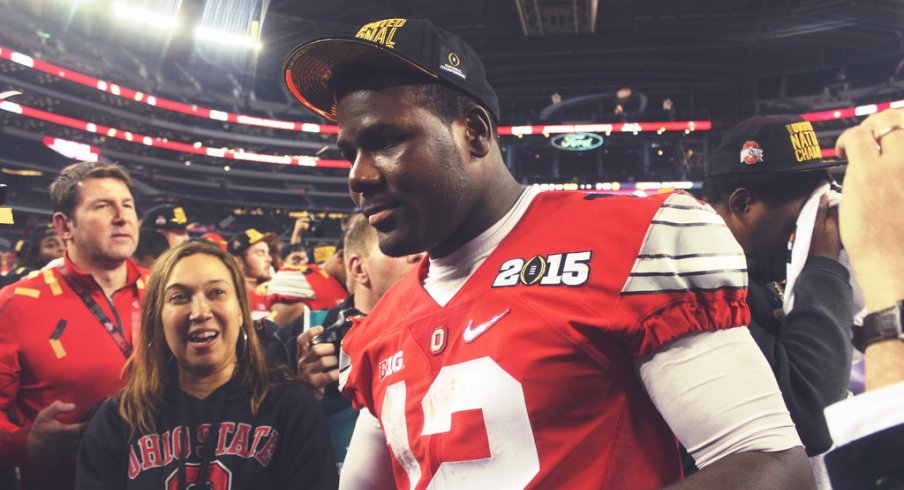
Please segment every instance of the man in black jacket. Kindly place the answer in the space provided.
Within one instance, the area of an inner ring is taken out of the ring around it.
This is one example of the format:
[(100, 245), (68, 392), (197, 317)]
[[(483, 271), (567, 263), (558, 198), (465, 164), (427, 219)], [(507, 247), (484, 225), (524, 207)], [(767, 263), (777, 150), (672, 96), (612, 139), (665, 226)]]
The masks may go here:
[(797, 221), (803, 207), (816, 189), (831, 181), (826, 169), (839, 163), (823, 161), (817, 139), (810, 123), (796, 116), (753, 117), (732, 128), (707, 164), (704, 197), (723, 218), (747, 256), (749, 279), (748, 301), (752, 318), (749, 328), (772, 368), (799, 434), (810, 457), (825, 452), (832, 444), (823, 413), (824, 407), (846, 397), (851, 363), (852, 292), (849, 271), (838, 262), (841, 244), (838, 228), (837, 208), (830, 208), (826, 196), (822, 197), (817, 214), (807, 261), (794, 286), (795, 303), (787, 315), (783, 312), (784, 284), (789, 256), (789, 239), (793, 240)]

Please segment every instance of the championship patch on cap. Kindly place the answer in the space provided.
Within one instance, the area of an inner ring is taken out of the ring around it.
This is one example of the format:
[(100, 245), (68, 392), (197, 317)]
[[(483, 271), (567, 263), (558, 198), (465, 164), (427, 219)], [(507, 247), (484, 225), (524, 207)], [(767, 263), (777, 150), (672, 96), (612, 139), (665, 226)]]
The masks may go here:
[(710, 176), (766, 172), (780, 173), (787, 172), (802, 172), (829, 168), (845, 164), (847, 162), (836, 160), (824, 160), (818, 138), (811, 123), (796, 115), (782, 115), (778, 116), (756, 116), (743, 121), (729, 130), (718, 147), (706, 161), (706, 176)]
[(455, 52), (447, 49), (448, 53), (444, 62), (439, 65), (439, 69), (457, 76), (465, 80), (467, 77), (466, 73), (460, 68), (461, 60)]
[(355, 37), (359, 39), (364, 39), (391, 49), (395, 49), (395, 35), (398, 29), (404, 27), (407, 20), (403, 18), (391, 18), (369, 23), (361, 27), (356, 34)]
[(812, 125), (809, 121), (802, 121), (788, 124), (785, 125), (794, 153), (794, 157), (796, 162), (801, 164), (813, 161), (822, 161), (822, 154), (818, 139)]
[(272, 233), (262, 233), (252, 227), (231, 237), (229, 244), (229, 252), (235, 255), (239, 254), (251, 246), (261, 241), (268, 241), (276, 239), (276, 235)]
[(147, 211), (141, 222), (141, 227), (148, 228), (177, 229), (183, 229), (188, 227), (189, 219), (187, 213), (183, 207), (170, 204), (165, 204), (156, 206)]
[(498, 98), (486, 78), (486, 69), (473, 48), (456, 35), (436, 27), (430, 20), (421, 19), (390, 18), (367, 23), (359, 28), (353, 36), (347, 33), (305, 41), (292, 51), (283, 65), (286, 86), (291, 94), (308, 109), (332, 121), (336, 121), (336, 107), (335, 78), (362, 68), (365, 72), (400, 71), (439, 81), (474, 98), (499, 120)]
[(249, 244), (253, 244), (259, 241), (264, 238), (264, 235), (257, 230), (252, 228), (245, 231), (245, 235), (248, 237)]

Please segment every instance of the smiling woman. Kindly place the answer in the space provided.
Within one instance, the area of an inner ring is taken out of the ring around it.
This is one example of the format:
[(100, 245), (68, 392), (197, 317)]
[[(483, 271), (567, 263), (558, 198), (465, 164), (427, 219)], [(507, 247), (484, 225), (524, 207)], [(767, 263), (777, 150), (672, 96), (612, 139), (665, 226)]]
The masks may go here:
[(288, 372), (269, 369), (252, 325), (241, 272), (235, 258), (212, 244), (191, 241), (172, 249), (159, 258), (147, 285), (139, 347), (125, 368), (130, 378), (122, 392), (105, 403), (89, 425), (80, 450), (76, 481), (76, 488), (155, 488), (182, 489), (210, 485), (210, 489), (277, 488), (335, 488), (337, 476), (330, 455), (327, 433), (320, 408), (306, 388), (294, 382)]

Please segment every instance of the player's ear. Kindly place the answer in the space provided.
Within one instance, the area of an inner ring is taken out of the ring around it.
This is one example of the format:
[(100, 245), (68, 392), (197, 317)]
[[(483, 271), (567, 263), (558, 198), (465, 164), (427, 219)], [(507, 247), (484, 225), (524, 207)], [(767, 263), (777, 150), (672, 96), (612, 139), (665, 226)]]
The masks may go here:
[(463, 116), (465, 124), (465, 134), (471, 155), (476, 158), (483, 158), (489, 153), (494, 138), (493, 131), (492, 117), (486, 109), (477, 104), (472, 104), (464, 111)]
[(349, 276), (349, 280), (367, 286), (370, 284), (370, 279), (363, 260), (361, 256), (357, 254), (348, 255), (347, 262), (347, 275)]
[(750, 212), (751, 205), (756, 199), (747, 188), (742, 187), (737, 189), (729, 196), (728, 201), (729, 207), (732, 213), (737, 215), (742, 216)]

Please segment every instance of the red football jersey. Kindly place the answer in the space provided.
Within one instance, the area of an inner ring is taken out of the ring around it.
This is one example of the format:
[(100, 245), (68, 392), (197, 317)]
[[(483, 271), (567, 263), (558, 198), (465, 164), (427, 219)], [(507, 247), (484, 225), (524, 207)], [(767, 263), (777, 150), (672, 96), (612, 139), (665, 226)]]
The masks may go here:
[(398, 488), (657, 488), (682, 477), (676, 439), (653, 405), (635, 372), (636, 360), (686, 333), (747, 325), (745, 262), (742, 251), (716, 213), (684, 193), (643, 199), (559, 192), (538, 194), (521, 219), (445, 307), (439, 306), (421, 285), (427, 262), (395, 285), (361, 325), (356, 325), (344, 339), (341, 378), (344, 394), (379, 417), (393, 456), (394, 475)]

